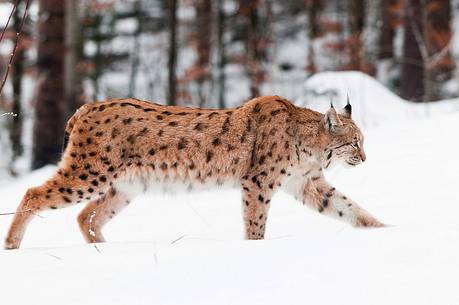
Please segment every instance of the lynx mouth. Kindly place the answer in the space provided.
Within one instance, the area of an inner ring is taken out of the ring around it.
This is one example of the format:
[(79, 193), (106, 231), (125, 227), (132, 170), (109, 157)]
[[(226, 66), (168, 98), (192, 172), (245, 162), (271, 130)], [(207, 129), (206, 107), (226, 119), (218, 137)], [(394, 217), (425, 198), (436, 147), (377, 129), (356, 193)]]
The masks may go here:
[(356, 161), (350, 160), (352, 161), (346, 161), (346, 163), (352, 166), (356, 166), (361, 163), (360, 161)]

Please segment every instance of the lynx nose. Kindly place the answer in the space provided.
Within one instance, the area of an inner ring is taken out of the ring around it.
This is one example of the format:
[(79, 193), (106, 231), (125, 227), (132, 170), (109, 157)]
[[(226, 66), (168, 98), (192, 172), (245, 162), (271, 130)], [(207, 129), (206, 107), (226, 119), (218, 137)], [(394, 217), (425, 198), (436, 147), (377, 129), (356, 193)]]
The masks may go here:
[(366, 159), (366, 156), (364, 151), (362, 149), (360, 152), (360, 157), (363, 163)]

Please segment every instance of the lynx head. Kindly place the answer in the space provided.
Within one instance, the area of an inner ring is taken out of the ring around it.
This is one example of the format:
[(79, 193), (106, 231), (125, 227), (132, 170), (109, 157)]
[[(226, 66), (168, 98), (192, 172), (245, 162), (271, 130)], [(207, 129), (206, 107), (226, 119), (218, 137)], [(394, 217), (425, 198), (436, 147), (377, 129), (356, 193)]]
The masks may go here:
[(352, 108), (349, 102), (339, 114), (332, 105), (328, 111), (325, 114), (323, 122), (327, 140), (327, 144), (324, 153), (325, 167), (327, 167), (333, 162), (339, 161), (345, 164), (352, 166), (357, 165), (366, 160), (366, 156), (363, 147), (363, 143), (364, 139), (362, 133), (351, 118)]

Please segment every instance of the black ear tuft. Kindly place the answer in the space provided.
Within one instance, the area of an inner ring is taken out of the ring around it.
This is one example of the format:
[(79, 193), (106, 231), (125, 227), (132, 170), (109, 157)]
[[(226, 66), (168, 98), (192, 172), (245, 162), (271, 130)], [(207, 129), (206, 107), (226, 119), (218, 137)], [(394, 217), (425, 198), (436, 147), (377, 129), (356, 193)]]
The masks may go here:
[(349, 100), (349, 95), (347, 95), (347, 103), (343, 110), (343, 115), (349, 118), (351, 118), (352, 112), (352, 107)]
[(352, 108), (351, 104), (347, 104), (344, 108), (344, 115), (350, 118), (351, 118), (352, 112)]

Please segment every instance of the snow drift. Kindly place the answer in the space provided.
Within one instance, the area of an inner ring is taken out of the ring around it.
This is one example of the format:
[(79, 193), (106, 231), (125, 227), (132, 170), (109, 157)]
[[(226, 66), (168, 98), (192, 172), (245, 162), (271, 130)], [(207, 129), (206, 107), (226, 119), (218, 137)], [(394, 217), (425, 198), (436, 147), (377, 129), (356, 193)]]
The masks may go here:
[(327, 110), (332, 99), (335, 105), (344, 106), (346, 102), (346, 96), (349, 95), (353, 109), (353, 118), (359, 126), (366, 129), (386, 124), (386, 123), (430, 117), (434, 115), (443, 114), (459, 111), (459, 99), (446, 100), (428, 103), (415, 103), (404, 100), (393, 93), (373, 78), (361, 72), (352, 71), (350, 72), (325, 72), (316, 74), (310, 78), (305, 83), (305, 96), (296, 101), (297, 105), (308, 107), (323, 112)]

